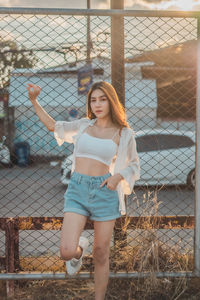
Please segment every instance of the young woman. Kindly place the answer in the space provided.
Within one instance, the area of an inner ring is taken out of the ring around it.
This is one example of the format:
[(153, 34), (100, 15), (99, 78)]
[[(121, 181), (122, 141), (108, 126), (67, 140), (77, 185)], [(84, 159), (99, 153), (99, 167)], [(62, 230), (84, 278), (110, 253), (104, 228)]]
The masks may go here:
[(82, 263), (82, 259), (88, 246), (88, 240), (81, 235), (88, 217), (94, 221), (94, 238), (93, 255), (95, 267), (95, 300), (104, 300), (109, 276), (109, 257), (110, 243), (116, 218), (126, 213), (124, 198), (124, 194), (131, 194), (135, 181), (139, 179), (140, 174), (139, 162), (133, 130), (129, 126), (126, 120), (125, 110), (119, 100), (115, 90), (111, 84), (102, 81), (94, 84), (89, 91), (87, 99), (87, 117), (77, 120), (69, 122), (63, 121), (56, 121), (51, 117), (47, 113), (40, 105), (37, 100), (37, 96), (40, 94), (41, 88), (30, 83), (27, 87), (30, 99), (39, 118), (48, 129), (53, 132), (59, 146), (65, 142), (74, 143), (74, 147), (71, 179), (64, 197), (64, 218), (61, 235), (60, 255), (62, 259), (66, 260), (66, 266), (68, 274), (72, 275), (80, 270)]

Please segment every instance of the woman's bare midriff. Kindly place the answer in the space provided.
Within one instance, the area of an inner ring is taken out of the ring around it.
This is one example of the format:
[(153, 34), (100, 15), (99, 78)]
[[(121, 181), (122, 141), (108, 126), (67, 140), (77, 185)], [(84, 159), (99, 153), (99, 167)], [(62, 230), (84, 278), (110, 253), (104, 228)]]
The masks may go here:
[(76, 164), (75, 171), (76, 172), (91, 176), (102, 176), (108, 173), (109, 171), (109, 166), (106, 165), (94, 159), (83, 157), (76, 157), (75, 166)]

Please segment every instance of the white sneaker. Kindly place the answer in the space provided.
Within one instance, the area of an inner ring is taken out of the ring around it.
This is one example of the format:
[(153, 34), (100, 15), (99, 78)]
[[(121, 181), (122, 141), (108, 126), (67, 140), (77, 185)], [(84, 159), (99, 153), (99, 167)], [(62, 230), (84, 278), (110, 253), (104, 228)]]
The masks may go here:
[(66, 268), (67, 272), (69, 275), (73, 275), (77, 273), (80, 269), (82, 265), (82, 259), (85, 254), (86, 251), (89, 245), (89, 243), (88, 239), (82, 236), (81, 236), (79, 240), (79, 245), (82, 249), (82, 254), (80, 258), (81, 259), (78, 259), (74, 258), (68, 261), (66, 261)]

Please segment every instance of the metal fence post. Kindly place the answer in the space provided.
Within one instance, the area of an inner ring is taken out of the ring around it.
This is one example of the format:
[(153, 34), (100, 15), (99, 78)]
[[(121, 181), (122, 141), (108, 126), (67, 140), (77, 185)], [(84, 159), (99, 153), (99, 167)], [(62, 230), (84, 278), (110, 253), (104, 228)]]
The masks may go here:
[(200, 277), (200, 155), (199, 151), (200, 147), (200, 82), (199, 84), (200, 76), (200, 18), (197, 18), (197, 88), (196, 109), (196, 161), (195, 176), (196, 180), (195, 195), (195, 229), (194, 246), (195, 256), (194, 254), (195, 264), (195, 274)]
[[(124, 58), (124, 16), (112, 16), (111, 19), (111, 71), (112, 83), (115, 88), (119, 98), (120, 102), (125, 106), (125, 81)], [(127, 234), (124, 230), (124, 233), (121, 226), (119, 228), (115, 228), (114, 237), (114, 243), (116, 247), (117, 242), (120, 243), (120, 247), (123, 247), (127, 245)], [(124, 0), (111, 0), (111, 9), (124, 9)]]
[[(119, 99), (124, 106), (125, 104), (125, 87), (124, 54), (124, 16), (112, 16), (111, 19), (111, 71), (112, 83), (115, 88), (118, 95)], [(122, 0), (117, 1), (115, 0), (111, 0), (111, 8), (114, 9), (123, 9), (124, 5), (124, 1)]]

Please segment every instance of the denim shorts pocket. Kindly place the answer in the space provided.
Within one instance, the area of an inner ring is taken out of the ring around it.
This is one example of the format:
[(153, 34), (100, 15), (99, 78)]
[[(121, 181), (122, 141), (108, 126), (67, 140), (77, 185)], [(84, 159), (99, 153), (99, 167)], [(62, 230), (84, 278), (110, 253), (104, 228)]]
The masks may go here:
[(105, 189), (111, 193), (117, 193), (117, 190), (112, 190), (107, 187), (107, 185), (105, 185)]
[(76, 180), (77, 179), (72, 176), (70, 179), (70, 182), (73, 184), (78, 184), (78, 181)]
[(70, 179), (67, 190), (71, 190), (76, 189), (77, 182), (74, 180)]
[(108, 184), (103, 185), (107, 188), (106, 189), (110, 190), (108, 191), (114, 191), (110, 189), (109, 189), (107, 185)]

